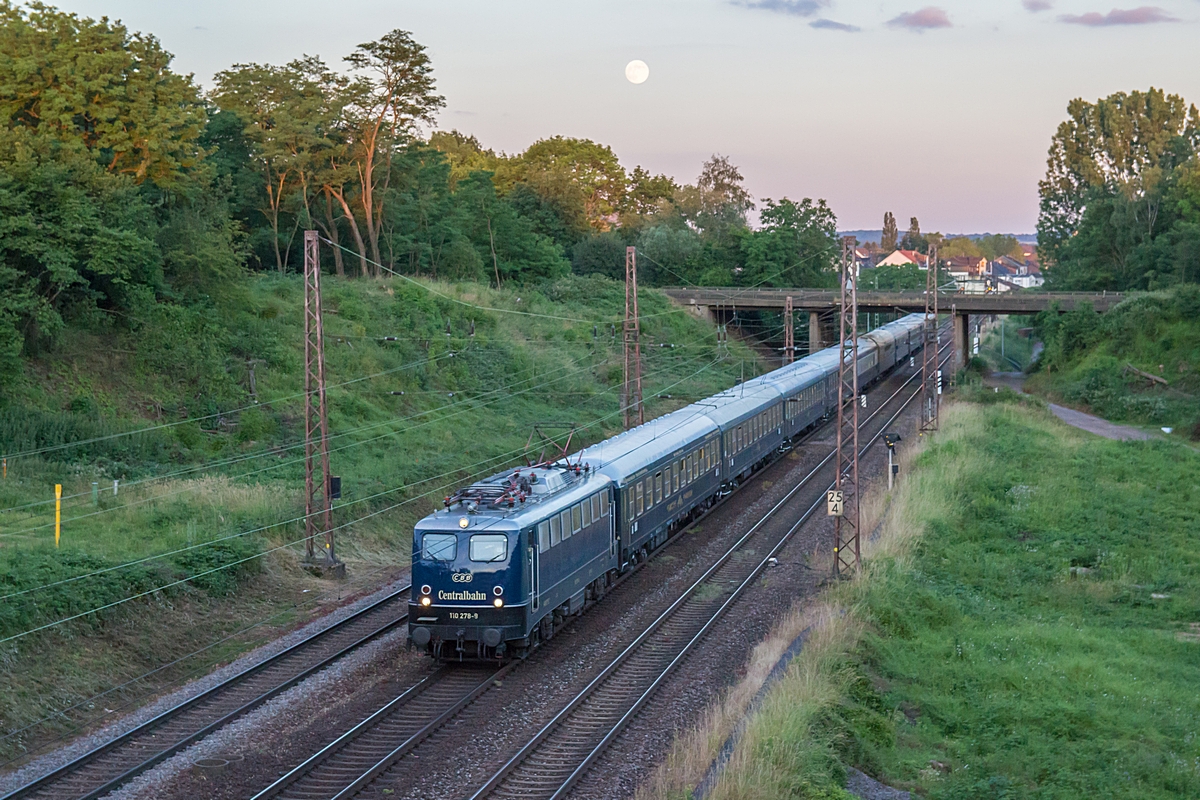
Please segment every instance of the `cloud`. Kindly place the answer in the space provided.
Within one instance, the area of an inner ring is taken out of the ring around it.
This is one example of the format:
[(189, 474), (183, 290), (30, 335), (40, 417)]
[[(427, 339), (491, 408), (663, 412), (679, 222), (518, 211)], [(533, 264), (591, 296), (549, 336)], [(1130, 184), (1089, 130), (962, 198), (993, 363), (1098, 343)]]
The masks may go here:
[(813, 28), (818, 29), (836, 30), (846, 32), (860, 32), (861, 28), (857, 26), (826, 19), (818, 19), (808, 24)]
[(906, 12), (887, 22), (889, 26), (914, 30), (919, 32), (930, 29), (953, 27), (945, 11), (937, 7), (929, 6), (913, 12)]
[(1023, 5), (1025, 9), (1031, 12), (1037, 12), (1049, 10), (1054, 4), (1049, 0), (1023, 0)]
[(1172, 17), (1162, 8), (1145, 6), (1133, 9), (1113, 9), (1107, 14), (1102, 14), (1098, 12), (1090, 12), (1080, 15), (1066, 15), (1060, 16), (1059, 21), (1066, 23), (1095, 27), (1148, 24), (1166, 22), (1178, 22), (1178, 18)]
[(733, 0), (733, 4), (748, 8), (764, 10), (796, 16), (805, 17), (814, 16), (820, 9), (830, 6), (830, 0)]

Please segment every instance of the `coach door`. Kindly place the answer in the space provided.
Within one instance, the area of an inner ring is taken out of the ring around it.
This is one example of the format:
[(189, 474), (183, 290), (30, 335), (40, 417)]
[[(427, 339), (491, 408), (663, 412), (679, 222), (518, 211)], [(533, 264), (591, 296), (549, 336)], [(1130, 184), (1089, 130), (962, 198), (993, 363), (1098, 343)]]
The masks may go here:
[(530, 576), (531, 584), (531, 609), (536, 612), (539, 608), (540, 598), (540, 561), (536, 546), (530, 545), (527, 550), (527, 569)]

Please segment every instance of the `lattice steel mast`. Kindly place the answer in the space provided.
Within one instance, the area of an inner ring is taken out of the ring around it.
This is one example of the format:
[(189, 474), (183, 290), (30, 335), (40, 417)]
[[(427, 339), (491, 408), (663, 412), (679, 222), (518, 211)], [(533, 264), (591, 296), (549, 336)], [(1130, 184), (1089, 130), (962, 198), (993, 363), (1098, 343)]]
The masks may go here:
[(624, 428), (628, 429), (634, 425), (644, 424), (644, 412), (642, 398), (640, 346), (640, 324), (638, 311), (636, 255), (636, 247), (630, 246), (626, 252), (626, 302), (624, 326), (624, 380), (621, 400)]
[(940, 348), (940, 338), (938, 328), (938, 283), (937, 250), (935, 246), (931, 251), (927, 274), (927, 281), (925, 297), (925, 314), (923, 331), (922, 402), (921, 433), (938, 431), (940, 398), (938, 392), (938, 352)]
[(785, 304), (784, 321), (784, 354), (783, 363), (786, 365), (793, 363), (795, 350), (794, 337), (793, 302), (792, 296), (787, 296)]
[(836, 451), (837, 470), (834, 489), (841, 501), (842, 513), (834, 518), (835, 527), (834, 572), (836, 576), (847, 576), (857, 571), (860, 565), (858, 432), (859, 428), (859, 397), (857, 325), (858, 319), (857, 278), (854, 257), (855, 237), (846, 237), (842, 239), (841, 278), (840, 351), (838, 382), (839, 392)]
[[(304, 408), (305, 430), (306, 562), (322, 565), (337, 564), (332, 527), (331, 490), (325, 370), (320, 282), (320, 268), (317, 231), (307, 230), (304, 236), (305, 260), (305, 287), (304, 310), (305, 336), (304, 350), (305, 366), (305, 393)], [(324, 555), (317, 556), (315, 545), (318, 529), (324, 538)], [(318, 455), (320, 459), (320, 478), (319, 485), (314, 476)]]

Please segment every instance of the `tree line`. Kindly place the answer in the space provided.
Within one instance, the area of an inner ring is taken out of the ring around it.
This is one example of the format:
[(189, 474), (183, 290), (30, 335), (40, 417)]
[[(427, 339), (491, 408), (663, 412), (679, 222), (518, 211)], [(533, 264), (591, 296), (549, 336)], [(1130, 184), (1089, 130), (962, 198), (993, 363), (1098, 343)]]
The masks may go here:
[[(408, 31), (396, 30), (352, 50), (340, 71), (313, 55), (282, 65), (240, 63), (218, 73), (209, 92), (171, 69), (172, 57), (154, 36), (130, 31), (118, 21), (85, 18), (37, 3), (24, 7), (0, 0), (0, 369), (8, 369), (55, 337), (72, 319), (130, 326), (165, 305), (197, 307), (221, 302), (251, 270), (293, 272), (302, 265), (302, 230), (316, 228), (330, 245), (322, 248), (327, 270), (356, 278), (403, 274), (504, 284), (552, 279), (572, 271), (623, 277), (625, 247), (638, 246), (640, 279), (648, 284), (833, 285), (838, 251), (835, 214), (823, 200), (764, 199), (756, 205), (734, 163), (718, 154), (707, 161), (693, 184), (622, 165), (611, 147), (585, 139), (549, 136), (517, 154), (496, 153), (465, 132), (435, 130), (436, 113), (443, 107), (427, 51)], [(758, 208), (760, 225), (752, 231), (747, 214)]]
[(1053, 288), (1095, 290), (1159, 289), (1200, 280), (1200, 112), (1181, 97), (1153, 88), (1145, 92), (1117, 93), (1091, 103), (1077, 98), (1068, 105), (1068, 117), (1053, 135), (1045, 178), (1039, 183), (1040, 209), (1038, 228), (1039, 251), (1046, 267), (1047, 284)]

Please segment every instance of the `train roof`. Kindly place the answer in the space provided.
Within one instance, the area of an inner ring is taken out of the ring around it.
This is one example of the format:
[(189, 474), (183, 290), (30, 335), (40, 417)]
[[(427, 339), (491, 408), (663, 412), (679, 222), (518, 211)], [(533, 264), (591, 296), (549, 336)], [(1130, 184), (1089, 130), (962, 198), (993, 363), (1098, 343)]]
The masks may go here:
[[(488, 494), (505, 487), (516, 474), (526, 478), (537, 477), (525, 502), (515, 501), (512, 508), (492, 506), (485, 502), (477, 502), (474, 509), (469, 498), (428, 515), (417, 523), (416, 531), (462, 531), (471, 533), (490, 531), (510, 531), (525, 528), (609, 485), (612, 479), (592, 469), (574, 471), (575, 459), (570, 466), (562, 463), (509, 469), (471, 484), (466, 491), (477, 489)], [(468, 520), (465, 528), (459, 523), (462, 519)]]
[(709, 399), (712, 406), (706, 413), (709, 418), (724, 430), (727, 426), (756, 413), (766, 407), (782, 400), (783, 396), (777, 387), (769, 383), (756, 383), (752, 384), (748, 382), (725, 391)]
[(598, 472), (621, 484), (631, 475), (711, 433), (717, 432), (718, 428), (708, 416), (707, 401), (702, 401), (654, 419), (619, 435), (591, 446), (580, 452), (577, 457)]

